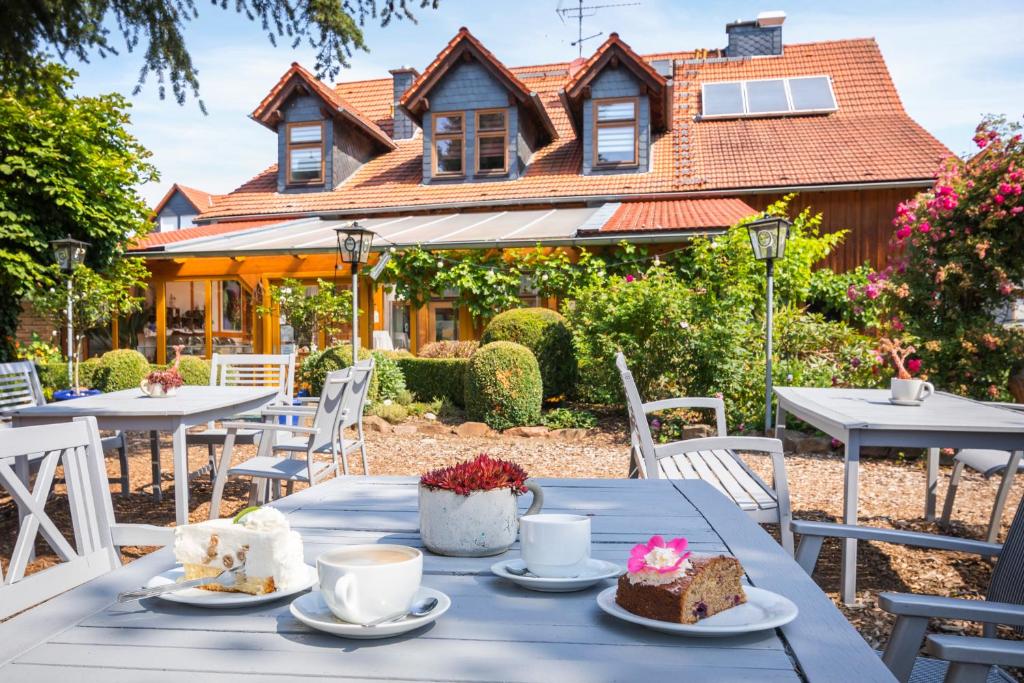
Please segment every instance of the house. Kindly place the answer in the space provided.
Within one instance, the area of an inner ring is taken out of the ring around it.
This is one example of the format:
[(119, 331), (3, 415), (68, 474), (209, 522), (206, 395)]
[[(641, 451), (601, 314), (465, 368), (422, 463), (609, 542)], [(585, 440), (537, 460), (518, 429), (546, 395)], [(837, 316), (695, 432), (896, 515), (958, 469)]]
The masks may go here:
[(197, 215), (214, 207), (213, 196), (207, 192), (175, 183), (158, 203), (153, 212), (153, 220), (155, 224), (154, 232), (170, 232), (181, 229), (195, 227)]
[[(148, 236), (133, 251), (147, 259), (154, 279), (147, 303), (156, 321), (156, 360), (164, 360), (168, 343), (184, 343), (193, 354), (223, 349), (272, 351), (281, 347), (279, 316), (257, 315), (260, 304), (269, 306), (269, 287), (283, 277), (348, 279), (349, 270), (337, 268), (334, 227), (353, 218), (378, 234), (378, 249), (418, 246), (431, 250), (601, 247), (627, 240), (661, 250), (680, 246), (696, 235), (716, 234), (789, 192), (799, 192), (796, 204), (823, 212), (825, 229), (849, 228), (852, 234), (828, 264), (837, 269), (884, 262), (896, 204), (930, 184), (949, 150), (907, 115), (873, 38), (784, 45), (782, 13), (764, 13), (755, 20), (727, 24), (724, 47), (640, 55), (614, 32), (588, 59), (509, 68), (465, 27), (423, 69), (395, 68), (387, 78), (326, 85), (299, 64), (292, 64), (256, 107), (250, 118), (277, 137), (277, 158), (249, 181), (200, 210), (194, 227)], [(442, 292), (424, 308), (413, 310), (367, 279), (361, 302), (363, 343), (417, 347), (437, 338), (475, 338), (481, 326)]]

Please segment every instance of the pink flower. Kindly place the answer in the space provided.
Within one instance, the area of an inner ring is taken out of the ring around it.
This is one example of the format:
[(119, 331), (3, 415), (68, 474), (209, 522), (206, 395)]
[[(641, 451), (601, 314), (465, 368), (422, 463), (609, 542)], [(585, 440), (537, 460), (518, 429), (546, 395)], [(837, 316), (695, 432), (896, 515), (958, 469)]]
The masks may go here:
[(1002, 204), (1006, 201), (1005, 200), (1004, 196), (1001, 194), (997, 194), (993, 197), (993, 201), (997, 204)]
[(918, 228), (921, 233), (927, 233), (931, 231), (932, 227), (928, 221), (923, 221)]
[(1007, 183), (1004, 182), (999, 185), (999, 193), (1003, 195), (1011, 194), (1013, 191), (1012, 187)]
[(850, 301), (854, 301), (859, 297), (859, 293), (855, 285), (850, 285), (848, 288), (846, 293), (847, 297)]
[(894, 330), (898, 331), (902, 331), (906, 328), (898, 317), (891, 317), (891, 324)]
[(635, 278), (632, 274), (627, 274), (625, 277), (626, 282), (629, 283), (633, 282)]
[(906, 368), (909, 373), (915, 374), (919, 372), (923, 362), (919, 359), (908, 359), (906, 362)]
[[(676, 538), (666, 542), (662, 536), (656, 535), (651, 537), (646, 544), (642, 543), (635, 546), (631, 550), (627, 565), (628, 571), (634, 573), (645, 571), (652, 571), (663, 574), (677, 571), (682, 564), (691, 554), (687, 549), (688, 545), (687, 538)], [(670, 564), (659, 566), (648, 564), (648, 556), (657, 549), (666, 549), (665, 555), (675, 555), (675, 561)]]
[(867, 297), (872, 300), (877, 298), (880, 294), (881, 290), (877, 285), (873, 284), (869, 284), (864, 287), (864, 292)]
[(909, 226), (904, 226), (897, 231), (896, 235), (898, 239), (905, 239), (911, 234), (912, 230)]

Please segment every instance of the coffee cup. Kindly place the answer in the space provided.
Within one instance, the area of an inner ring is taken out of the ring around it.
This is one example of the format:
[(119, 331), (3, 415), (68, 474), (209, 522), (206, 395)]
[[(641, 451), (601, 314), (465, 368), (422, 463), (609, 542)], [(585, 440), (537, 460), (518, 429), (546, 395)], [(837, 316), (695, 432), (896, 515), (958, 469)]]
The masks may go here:
[(590, 556), (591, 534), (591, 522), (589, 517), (569, 514), (541, 514), (523, 516), (520, 520), (520, 540), (522, 557), (528, 570), (539, 577), (550, 578), (567, 578), (579, 576), (586, 568)]
[(923, 401), (931, 396), (934, 392), (934, 387), (931, 383), (923, 381), (919, 379), (903, 379), (893, 378), (891, 381), (891, 396), (893, 400), (900, 401)]
[(423, 561), (421, 551), (407, 546), (384, 544), (368, 544), (339, 547), (321, 554), (316, 561), (321, 594), (330, 611), (339, 619), (353, 623), (362, 624), (410, 609), (420, 587)]

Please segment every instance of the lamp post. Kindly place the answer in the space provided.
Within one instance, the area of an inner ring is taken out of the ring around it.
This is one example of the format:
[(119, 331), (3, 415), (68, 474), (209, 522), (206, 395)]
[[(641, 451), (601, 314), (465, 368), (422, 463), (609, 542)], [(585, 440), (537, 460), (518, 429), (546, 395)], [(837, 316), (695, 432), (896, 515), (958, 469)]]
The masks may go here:
[(353, 221), (335, 229), (340, 259), (351, 266), (352, 280), (352, 341), (353, 367), (358, 361), (359, 340), (358, 323), (358, 272), (360, 264), (367, 263), (374, 236), (373, 232), (359, 226), (358, 222)]
[(784, 256), (786, 243), (791, 222), (784, 218), (766, 215), (748, 224), (749, 235), (755, 258), (766, 263), (767, 282), (766, 287), (766, 348), (765, 432), (767, 436), (771, 430), (772, 380), (773, 312), (773, 295), (774, 261)]
[[(50, 245), (53, 250), (58, 267), (67, 276), (66, 331), (67, 366), (69, 384), (74, 385), (73, 368), (74, 342), (73, 327), (73, 281), (72, 276), (76, 267), (84, 262), (86, 251), (90, 244), (85, 242), (73, 239), (69, 235), (64, 239), (51, 241)], [(73, 390), (78, 388), (72, 385)]]

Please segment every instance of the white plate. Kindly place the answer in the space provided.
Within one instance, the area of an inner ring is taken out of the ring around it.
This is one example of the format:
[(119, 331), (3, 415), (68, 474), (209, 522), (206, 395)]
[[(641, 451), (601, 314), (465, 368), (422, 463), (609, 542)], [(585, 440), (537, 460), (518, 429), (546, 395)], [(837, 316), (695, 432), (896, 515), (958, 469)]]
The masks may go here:
[[(243, 593), (209, 591), (198, 588), (189, 588), (174, 592), (161, 594), (156, 597), (167, 601), (209, 608), (226, 608), (245, 607), (273, 601), (294, 595), (311, 587), (317, 583), (317, 572), (315, 567), (306, 564), (308, 574), (305, 580), (285, 589), (258, 595)], [(179, 566), (151, 578), (145, 587), (161, 586), (180, 581), (184, 574), (183, 568)]]
[(889, 398), (889, 402), (894, 405), (901, 406), (911, 406), (915, 407), (923, 405), (923, 400), (905, 400), (901, 399)]
[(605, 612), (620, 619), (644, 626), (651, 629), (672, 634), (700, 637), (719, 637), (737, 635), (780, 627), (794, 620), (799, 612), (796, 605), (785, 597), (766, 590), (744, 585), (747, 602), (692, 624), (682, 624), (651, 619), (636, 615), (619, 606), (615, 600), (617, 587), (613, 586), (600, 593), (597, 597), (598, 606)]
[(623, 568), (611, 562), (590, 558), (587, 567), (580, 576), (568, 578), (545, 578), (530, 576), (519, 576), (509, 572), (507, 568), (524, 569), (526, 565), (521, 558), (504, 560), (497, 562), (491, 566), (491, 570), (495, 575), (513, 582), (527, 589), (544, 592), (571, 592), (586, 589), (603, 580), (618, 577), (624, 572)]
[(432, 623), (447, 611), (451, 605), (451, 600), (446, 594), (422, 585), (413, 600), (416, 601), (431, 598), (438, 600), (437, 606), (426, 616), (409, 618), (403, 620), (370, 628), (338, 619), (328, 608), (319, 591), (310, 592), (295, 599), (290, 606), (290, 611), (295, 618), (311, 628), (344, 638), (365, 639), (379, 639), (397, 636)]

